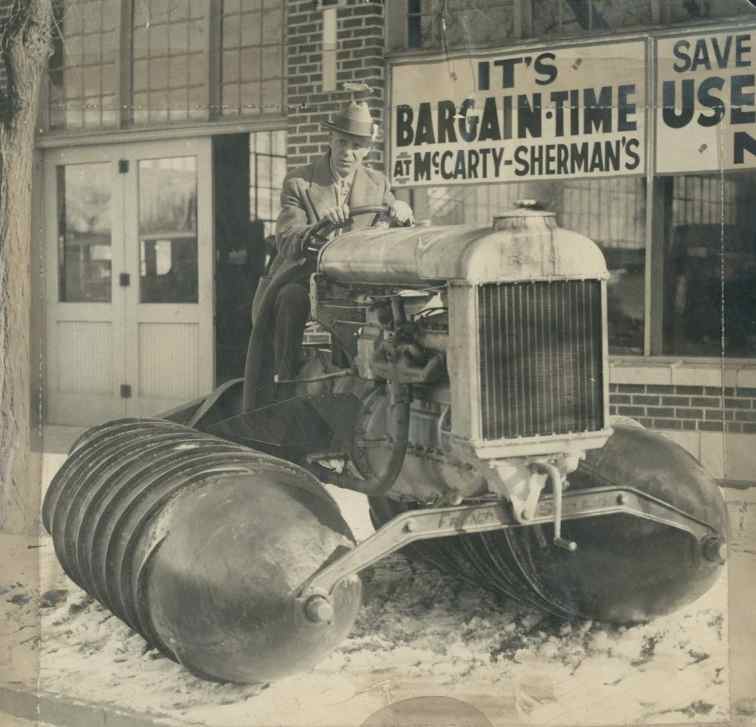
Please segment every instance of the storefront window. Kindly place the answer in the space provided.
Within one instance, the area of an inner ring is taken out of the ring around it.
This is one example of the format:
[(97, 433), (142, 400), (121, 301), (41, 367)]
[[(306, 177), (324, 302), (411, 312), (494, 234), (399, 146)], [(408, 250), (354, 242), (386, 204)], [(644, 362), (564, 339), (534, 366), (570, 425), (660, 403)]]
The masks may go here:
[(558, 225), (587, 236), (597, 243), (603, 251), (610, 273), (608, 288), (609, 347), (612, 354), (643, 354), (645, 248), (645, 188), (643, 179), (632, 178), (591, 179), (431, 188), (414, 190), (414, 201), (417, 217), (430, 219), (434, 224), (490, 224), (494, 216), (514, 207), (519, 199), (537, 199), (545, 209), (556, 212)]
[(50, 65), (49, 106), (50, 127), (56, 129), (88, 129), (114, 126), (116, 122), (115, 86), (116, 21), (120, 8), (120, 0), (58, 0), (55, 6), (56, 28)]
[(133, 74), (133, 124), (160, 123), (207, 117), (207, 66), (205, 54), (206, 38), (206, 20), (202, 12), (203, 4), (186, 0), (135, 0), (133, 10), (132, 70)]
[(263, 222), (266, 236), (274, 233), (275, 222), (280, 209), (280, 195), (287, 169), (286, 156), (286, 131), (258, 132), (250, 135), (250, 220)]
[(408, 48), (455, 48), (478, 47), (503, 43), (512, 39), (514, 8), (514, 0), (408, 0), (407, 32)]
[(285, 34), (284, 3), (280, 0), (223, 0), (222, 20), (221, 91), (221, 113), (225, 116), (231, 116), (268, 113), (281, 113), (283, 108), (284, 70), (284, 38)]
[(659, 186), (671, 196), (671, 215), (665, 231), (663, 280), (664, 290), (663, 341), (665, 354), (688, 356), (721, 356), (723, 344), (725, 354), (730, 357), (756, 356), (756, 208), (753, 203), (756, 198), (756, 172), (676, 176), (660, 181)]

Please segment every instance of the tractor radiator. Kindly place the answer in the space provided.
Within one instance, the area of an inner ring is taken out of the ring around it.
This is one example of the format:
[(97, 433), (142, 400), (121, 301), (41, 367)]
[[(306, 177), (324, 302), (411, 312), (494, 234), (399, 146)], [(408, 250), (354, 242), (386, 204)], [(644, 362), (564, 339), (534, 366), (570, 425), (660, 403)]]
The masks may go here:
[(600, 430), (604, 428), (604, 399), (601, 282), (596, 280), (569, 280), (485, 284), (478, 287), (481, 424), (482, 438), (488, 440), (555, 435)]

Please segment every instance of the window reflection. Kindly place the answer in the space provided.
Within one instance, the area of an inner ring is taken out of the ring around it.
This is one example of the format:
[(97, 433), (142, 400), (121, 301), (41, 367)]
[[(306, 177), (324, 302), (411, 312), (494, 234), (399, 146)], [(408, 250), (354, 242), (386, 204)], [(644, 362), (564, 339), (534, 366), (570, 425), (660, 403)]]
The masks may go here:
[(721, 356), (723, 323), (726, 355), (735, 357), (756, 355), (756, 212), (753, 201), (756, 190), (756, 172), (728, 173), (724, 179), (718, 174), (677, 176), (672, 178), (672, 213), (665, 246), (664, 274), (665, 286), (664, 321), (664, 353), (678, 355)]
[(107, 163), (92, 163), (57, 167), (59, 264), (59, 298), (61, 302), (111, 302), (111, 165)]
[(198, 303), (197, 196), (196, 157), (165, 158), (139, 161), (139, 227), (140, 249), (140, 303)]
[(754, 11), (748, 4), (739, 0), (695, 0), (667, 0), (665, 9), (671, 22), (685, 22), (694, 20), (741, 15)]
[(142, 239), (140, 247), (140, 302), (145, 303), (194, 303), (198, 302), (197, 249), (197, 238), (175, 238), (173, 239)]
[(468, 48), (483, 45), (492, 45), (512, 38), (514, 9), (513, 0), (409, 0), (407, 7), (407, 39), (409, 48)]
[(555, 212), (559, 226), (583, 234), (598, 244), (604, 254), (610, 274), (607, 286), (608, 302), (609, 348), (612, 354), (643, 354), (645, 248), (645, 189), (643, 180), (636, 178), (614, 178), (610, 179), (591, 179), (444, 187), (414, 190), (415, 212), (419, 219), (427, 215), (434, 224), (471, 224), (490, 225), (494, 216), (504, 210), (512, 209), (519, 199), (536, 199), (548, 210)]
[(634, 0), (630, 3), (625, 0), (532, 0), (533, 34), (537, 37), (541, 36), (582, 34), (592, 31), (602, 31), (634, 27), (651, 23), (653, 16), (650, 0)]

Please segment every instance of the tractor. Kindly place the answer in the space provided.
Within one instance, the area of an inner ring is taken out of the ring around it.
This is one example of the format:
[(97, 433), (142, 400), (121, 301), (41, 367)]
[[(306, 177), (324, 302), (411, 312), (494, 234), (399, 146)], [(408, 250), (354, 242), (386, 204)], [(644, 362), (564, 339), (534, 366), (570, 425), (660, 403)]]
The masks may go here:
[[(674, 611), (701, 596), (716, 582), (725, 561), (728, 530), (726, 507), (717, 484), (691, 455), (669, 439), (628, 419), (610, 419), (607, 319), (607, 268), (600, 248), (587, 237), (558, 227), (554, 215), (526, 202), (494, 218), (492, 225), (389, 227), (384, 208), (355, 208), (351, 215), (372, 215), (372, 226), (335, 235), (330, 222), (313, 227), (303, 256), (280, 267), (257, 302), (244, 377), (227, 382), (208, 395), (157, 417), (120, 419), (89, 429), (78, 439), (44, 497), (43, 520), (67, 575), (166, 655), (202, 678), (235, 683), (266, 683), (315, 665), (350, 632), (362, 600), (360, 572), (397, 549), (562, 619), (586, 618), (616, 623), (638, 623)], [(294, 381), (276, 381), (271, 358), (272, 310), (279, 289), (291, 280), (307, 281), (316, 330), (306, 334), (301, 371)], [(366, 494), (376, 532), (358, 544), (323, 482)]]

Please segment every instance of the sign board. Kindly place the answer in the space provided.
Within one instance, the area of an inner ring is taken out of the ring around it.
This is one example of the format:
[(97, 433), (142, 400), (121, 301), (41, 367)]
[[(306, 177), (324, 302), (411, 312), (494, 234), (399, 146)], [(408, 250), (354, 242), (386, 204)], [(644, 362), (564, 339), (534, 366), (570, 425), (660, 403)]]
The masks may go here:
[(644, 125), (646, 102), (646, 45), (642, 39), (621, 42), (523, 51), (514, 54), (490, 53), (394, 65), (391, 69), (390, 174), (396, 187), (512, 181), (643, 174), (645, 170)]
[(756, 167), (756, 109), (754, 105), (754, 31), (742, 30), (719, 33), (703, 34), (696, 33), (657, 39), (657, 123), (656, 157), (657, 173), (666, 174)]

